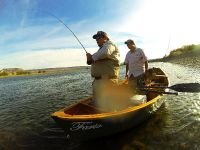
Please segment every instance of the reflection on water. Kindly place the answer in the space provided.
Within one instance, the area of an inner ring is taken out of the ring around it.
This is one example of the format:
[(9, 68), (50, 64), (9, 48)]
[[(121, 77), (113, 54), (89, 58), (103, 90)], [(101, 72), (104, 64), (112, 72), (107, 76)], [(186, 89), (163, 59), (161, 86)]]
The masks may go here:
[[(91, 86), (92, 80), (88, 70), (83, 69), (78, 73), (69, 73), (57, 75), (34, 76), (28, 77), (19, 77), (0, 79), (0, 150), (25, 150), (48, 149), (54, 149), (58, 150), (69, 149), (77, 150), (110, 149), (120, 150), (141, 149), (190, 149), (195, 150), (200, 149), (199, 141), (200, 137), (200, 93), (181, 93), (177, 96), (171, 95), (164, 95), (163, 98), (167, 100), (160, 110), (150, 119), (136, 128), (133, 129), (124, 133), (83, 143), (67, 143), (63, 130), (57, 127), (55, 123), (50, 117), (51, 113), (63, 107), (77, 102), (78, 100), (91, 95), (92, 91)], [(149, 67), (161, 67), (169, 77), (171, 85), (181, 83), (200, 82), (199, 71), (199, 67), (182, 66), (182, 65), (167, 63), (152, 63)], [(122, 66), (121, 73), (121, 78), (124, 77), (125, 68)]]

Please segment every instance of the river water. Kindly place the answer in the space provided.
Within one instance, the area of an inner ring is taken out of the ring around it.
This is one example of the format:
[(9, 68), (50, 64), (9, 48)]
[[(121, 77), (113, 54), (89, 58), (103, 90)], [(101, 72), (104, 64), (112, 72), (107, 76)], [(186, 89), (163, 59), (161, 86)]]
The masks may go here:
[[(200, 150), (200, 93), (181, 93), (177, 96), (173, 95), (165, 95), (161, 98), (166, 99), (165, 104), (147, 121), (135, 128), (126, 132), (116, 135), (82, 143), (68, 143), (65, 137), (64, 131), (57, 126), (50, 116), (50, 114), (68, 105), (74, 104), (83, 98), (90, 96), (92, 93), (91, 83), (92, 85), (92, 79), (90, 76), (90, 70), (86, 69), (83, 69), (78, 72), (52, 75), (17, 77), (0, 79), (0, 150), (69, 150), (104, 150), (133, 150), (137, 149), (160, 150), (158, 149), (167, 150), (171, 149), (184, 150)], [(200, 69), (198, 65), (194, 66), (190, 65), (183, 65), (168, 63), (150, 63), (150, 67), (159, 67), (168, 75), (171, 85), (179, 83), (200, 82)], [(121, 78), (125, 77), (124, 76), (125, 69), (123, 65), (121, 69)]]

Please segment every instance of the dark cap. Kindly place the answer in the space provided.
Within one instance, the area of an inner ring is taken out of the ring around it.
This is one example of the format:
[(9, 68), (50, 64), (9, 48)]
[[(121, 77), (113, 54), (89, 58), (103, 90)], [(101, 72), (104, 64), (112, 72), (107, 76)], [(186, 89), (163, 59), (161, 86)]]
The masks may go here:
[(109, 39), (107, 33), (106, 33), (103, 31), (98, 31), (97, 34), (93, 35), (93, 39), (97, 39), (101, 37), (107, 37), (107, 39)]
[(123, 43), (127, 44), (131, 44), (135, 45), (134, 41), (130, 39), (129, 39)]

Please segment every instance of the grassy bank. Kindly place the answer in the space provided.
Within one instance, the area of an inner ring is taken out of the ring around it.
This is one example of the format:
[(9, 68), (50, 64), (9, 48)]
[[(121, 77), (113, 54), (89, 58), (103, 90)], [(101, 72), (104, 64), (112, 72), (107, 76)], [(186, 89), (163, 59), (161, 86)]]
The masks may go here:
[(184, 46), (181, 48), (176, 49), (171, 51), (169, 55), (163, 58), (151, 60), (148, 62), (167, 62), (179, 64), (184, 65), (191, 65), (189, 66), (193, 65), (197, 66), (199, 65), (200, 67), (200, 45), (186, 45), (188, 46)]

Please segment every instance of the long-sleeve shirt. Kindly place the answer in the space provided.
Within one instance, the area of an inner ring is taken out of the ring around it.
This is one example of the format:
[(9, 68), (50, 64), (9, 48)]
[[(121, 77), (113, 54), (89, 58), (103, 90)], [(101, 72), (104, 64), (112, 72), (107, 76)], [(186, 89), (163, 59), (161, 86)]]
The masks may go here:
[(120, 60), (120, 54), (118, 48), (110, 41), (106, 41), (108, 42), (105, 42), (101, 48), (95, 53), (92, 55), (92, 59), (95, 61), (103, 59), (112, 59), (118, 61)]
[(95, 61), (91, 64), (91, 75), (94, 77), (102, 77), (104, 76), (110, 78), (118, 78), (119, 74), (119, 67), (120, 59), (119, 61), (120, 56), (118, 48), (110, 41), (108, 41), (103, 44), (103, 45), (97, 52), (92, 55), (92, 59)]

